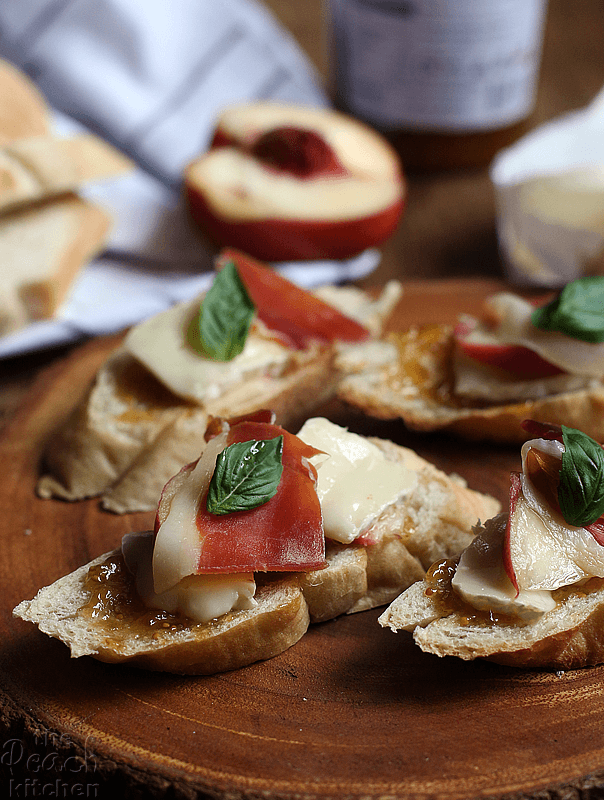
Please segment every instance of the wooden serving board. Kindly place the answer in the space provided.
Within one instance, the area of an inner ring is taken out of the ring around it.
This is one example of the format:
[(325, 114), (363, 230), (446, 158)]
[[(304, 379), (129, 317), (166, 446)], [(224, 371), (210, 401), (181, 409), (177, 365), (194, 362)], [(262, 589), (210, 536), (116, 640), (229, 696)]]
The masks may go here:
[[(40, 377), (27, 402), (0, 440), (1, 482), (0, 712), (3, 728), (0, 774), (10, 796), (185, 797), (288, 799), (538, 797), (601, 797), (604, 785), (604, 668), (596, 668), (559, 674), (519, 671), (483, 662), (466, 662), (422, 654), (405, 632), (395, 635), (377, 625), (378, 609), (314, 626), (297, 645), (274, 659), (216, 677), (186, 678), (103, 664), (91, 658), (70, 659), (67, 648), (11, 615), (12, 607), (59, 577), (118, 544), (124, 532), (149, 527), (150, 515), (115, 516), (100, 511), (95, 501), (74, 504), (40, 500), (33, 495), (40, 453), (47, 433), (75, 402), (116, 340), (97, 340), (72, 353)], [(343, 412), (352, 430), (382, 436), (412, 447), (445, 470), (458, 472), (475, 488), (506, 499), (509, 470), (519, 468), (518, 448), (469, 444), (439, 435), (411, 435), (401, 424), (372, 422)], [(478, 300), (499, 285), (478, 280), (407, 284), (395, 324), (453, 319), (457, 311), (472, 311)]]

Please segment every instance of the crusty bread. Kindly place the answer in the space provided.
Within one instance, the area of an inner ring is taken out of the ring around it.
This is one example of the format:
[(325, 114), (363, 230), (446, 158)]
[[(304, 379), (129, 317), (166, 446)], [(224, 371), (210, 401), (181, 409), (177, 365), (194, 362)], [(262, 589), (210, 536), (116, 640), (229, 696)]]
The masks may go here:
[(110, 219), (102, 210), (70, 193), (57, 199), (0, 216), (0, 260), (3, 279), (0, 291), (0, 336), (17, 330), (34, 321), (52, 317), (59, 306), (65, 299), (83, 265), (101, 250), (110, 224)]
[[(124, 350), (118, 350), (100, 370), (87, 396), (65, 423), (50, 439), (45, 451), (44, 473), (38, 483), (37, 492), (44, 499), (54, 496), (71, 501), (100, 495), (105, 509), (118, 513), (154, 510), (161, 488), (180, 466), (197, 458), (203, 446), (203, 437), (208, 416), (231, 417), (251, 413), (262, 408), (271, 408), (282, 426), (295, 429), (317, 408), (335, 394), (342, 372), (335, 368), (336, 349), (331, 346), (314, 350), (311, 359), (298, 360), (295, 366), (280, 376), (270, 377), (263, 375), (248, 378), (202, 406), (185, 401), (175, 396)], [(366, 323), (378, 333), (400, 294), (392, 286), (376, 302), (355, 288), (329, 289), (329, 299), (342, 294), (367, 310)]]
[(207, 674), (235, 668), (270, 657), (288, 648), (302, 636), (310, 622), (321, 622), (345, 613), (354, 613), (388, 603), (406, 587), (422, 578), (428, 565), (436, 558), (450, 557), (471, 542), (476, 521), (493, 515), (500, 507), (496, 500), (468, 489), (459, 478), (450, 478), (410, 450), (378, 439), (371, 439), (391, 460), (403, 462), (417, 470), (419, 478), (416, 489), (411, 494), (385, 510), (369, 530), (370, 545), (326, 543), (326, 568), (303, 573), (260, 577), (256, 598), (258, 605), (251, 610), (232, 612), (205, 625), (185, 624), (177, 630), (150, 629), (148, 633), (135, 638), (119, 620), (112, 618), (108, 626), (85, 612), (90, 596), (84, 585), (88, 570), (108, 558), (108, 554), (41, 590), (32, 601), (24, 601), (15, 610), (15, 614), (38, 625), (42, 631), (63, 641), (70, 647), (73, 656), (92, 655), (104, 661), (126, 661), (146, 668), (181, 673)]
[(0, 272), (2, 278), (0, 294), (0, 335), (5, 335), (18, 330), (33, 321), (52, 317), (64, 301), (82, 267), (103, 248), (111, 220), (105, 212), (71, 192), (84, 182), (123, 173), (131, 164), (111, 147), (92, 136), (83, 136), (68, 140), (58, 140), (51, 135), (49, 110), (42, 96), (28, 78), (13, 66), (0, 60)]
[(307, 630), (309, 622), (308, 610), (296, 578), (287, 576), (259, 587), (256, 594), (257, 606), (250, 610), (231, 613), (204, 625), (183, 623), (178, 630), (149, 625), (146, 631), (133, 635), (129, 627), (131, 620), (125, 611), (121, 622), (113, 619), (107, 628), (85, 612), (90, 595), (84, 583), (90, 569), (112, 557), (126, 570), (118, 550), (98, 558), (40, 591), (33, 600), (20, 603), (14, 611), (15, 615), (36, 624), (43, 632), (64, 642), (71, 648), (72, 657), (88, 655), (109, 663), (125, 662), (145, 668), (184, 674), (210, 674), (235, 669), (273, 656), (293, 645)]
[[(182, 465), (197, 458), (202, 448), (207, 419), (206, 411), (180, 401), (171, 394), (126, 352), (119, 348), (101, 369), (84, 402), (77, 406), (65, 424), (52, 435), (46, 446), (46, 465), (51, 474), (42, 477), (38, 485), (38, 493), (43, 497), (58, 496), (68, 500), (99, 495), (112, 486), (116, 495), (112, 498), (116, 510), (134, 510), (121, 505), (122, 488), (119, 481), (123, 477), (131, 484), (137, 507), (143, 510), (152, 510), (156, 505), (161, 489), (166, 482)], [(137, 480), (136, 476), (146, 461), (152, 464), (149, 481)], [(159, 459), (164, 464), (159, 470), (154, 463)], [(165, 438), (170, 439), (164, 447)]]
[(536, 668), (553, 670), (579, 668), (604, 662), (604, 579), (593, 578), (587, 584), (574, 588), (558, 589), (553, 595), (557, 602), (556, 607), (536, 620), (522, 623), (511, 619), (491, 623), (481, 614), (472, 614), (471, 608), (454, 610), (438, 599), (436, 595), (426, 594), (429, 585), (422, 579), (401, 594), (384, 612), (379, 619), (380, 624), (395, 631), (412, 631), (414, 640), (423, 651), (440, 656), (455, 656), (465, 660), (484, 658), (501, 664), (525, 668)]
[(370, 415), (383, 419), (402, 419), (409, 428), (421, 431), (446, 430), (469, 439), (513, 443), (520, 443), (531, 437), (521, 428), (522, 421), (528, 418), (581, 429), (597, 441), (604, 441), (604, 386), (590, 389), (556, 394), (537, 400), (491, 405), (464, 402), (451, 392), (452, 371), (453, 328), (445, 325), (425, 327), (391, 335), (390, 342), (397, 347), (398, 360), (355, 375), (349, 375), (340, 383), (338, 394), (341, 399)]
[(37, 491), (42, 498), (57, 497), (72, 501), (101, 494), (103, 508), (118, 513), (154, 510), (160, 491), (178, 466), (196, 459), (204, 445), (203, 437), (209, 415), (236, 416), (270, 406), (284, 426), (296, 425), (298, 421), (335, 392), (338, 374), (332, 367), (333, 352), (326, 350), (315, 359), (281, 378), (268, 381), (264, 377), (244, 382), (215, 402), (203, 407), (188, 403), (172, 394), (124, 350), (119, 350), (101, 369), (83, 404), (79, 405), (69, 419), (50, 439), (45, 451), (45, 473), (38, 482)]

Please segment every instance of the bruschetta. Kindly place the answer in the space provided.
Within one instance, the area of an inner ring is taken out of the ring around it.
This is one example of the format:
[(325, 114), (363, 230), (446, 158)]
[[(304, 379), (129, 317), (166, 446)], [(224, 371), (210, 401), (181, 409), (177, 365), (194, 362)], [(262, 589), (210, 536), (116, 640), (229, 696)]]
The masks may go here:
[(376, 300), (355, 287), (326, 287), (315, 294), (303, 290), (264, 265), (236, 251), (227, 250), (218, 258), (216, 276), (210, 290), (202, 297), (175, 306), (133, 327), (99, 372), (86, 397), (47, 442), (37, 493), (43, 498), (56, 497), (72, 501), (100, 495), (103, 507), (118, 513), (153, 510), (162, 487), (180, 465), (196, 459), (203, 443), (203, 432), (210, 416), (238, 416), (270, 406), (283, 426), (295, 428), (320, 405), (333, 397), (342, 375), (335, 358), (346, 350), (353, 369), (362, 369), (365, 364), (395, 357), (393, 346), (378, 341), (385, 322), (400, 296), (401, 285), (392, 281)]
[(578, 428), (598, 440), (604, 439), (604, 277), (597, 276), (580, 279), (566, 286), (555, 298), (537, 304), (510, 292), (503, 292), (488, 298), (481, 318), (464, 315), (456, 326), (436, 325), (417, 327), (392, 335), (390, 341), (398, 350), (397, 361), (373, 367), (359, 375), (346, 376), (339, 388), (341, 398), (373, 416), (386, 419), (401, 418), (411, 428), (424, 431), (443, 429), (472, 439), (519, 443), (527, 439), (521, 421), (530, 418)]
[(529, 438), (522, 446), (522, 472), (511, 474), (509, 508), (478, 527), (475, 539), (456, 558), (434, 562), (423, 579), (402, 593), (379, 618), (380, 624), (395, 631), (409, 630), (422, 650), (439, 656), (452, 655), (467, 660), (483, 657), (506, 665), (557, 670), (589, 666), (604, 662), (604, 449), (580, 430), (529, 421), (524, 425)]
[(384, 440), (364, 438), (320, 417), (308, 420), (296, 436), (275, 424), (273, 416), (263, 411), (247, 419), (213, 420), (206, 433), (207, 444), (198, 460), (178, 471), (162, 492), (154, 531), (128, 534), (119, 548), (76, 570), (17, 606), (15, 615), (38, 625), (42, 631), (67, 643), (73, 656), (90, 655), (107, 662), (124, 662), (151, 669), (190, 674), (210, 674), (244, 666), (280, 653), (300, 639), (309, 624), (387, 604), (409, 585), (423, 577), (426, 567), (438, 558), (448, 558), (471, 542), (474, 524), (499, 510), (497, 500), (469, 489), (460, 477), (446, 475), (409, 449)]

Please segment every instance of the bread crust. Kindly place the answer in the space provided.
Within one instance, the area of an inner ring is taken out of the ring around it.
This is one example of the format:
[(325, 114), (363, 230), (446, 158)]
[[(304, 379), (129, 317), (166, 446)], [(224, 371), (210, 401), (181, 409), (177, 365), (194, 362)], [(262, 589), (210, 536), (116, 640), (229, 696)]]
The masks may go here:
[(404, 333), (393, 334), (389, 339), (398, 350), (398, 360), (390, 366), (367, 370), (361, 375), (349, 375), (341, 383), (337, 392), (340, 399), (368, 414), (380, 419), (402, 419), (409, 428), (420, 431), (445, 430), (471, 440), (519, 444), (530, 438), (520, 425), (527, 418), (580, 429), (598, 441), (604, 441), (604, 386), (585, 390), (561, 393), (536, 400), (492, 405), (464, 404), (451, 393), (453, 333), (452, 326), (439, 325), (411, 329)]
[(395, 631), (412, 631), (414, 640), (423, 651), (442, 657), (453, 656), (466, 660), (482, 658), (508, 666), (554, 670), (564, 670), (596, 665), (604, 661), (604, 579), (593, 578), (585, 585), (557, 590), (553, 594), (557, 606), (534, 621), (522, 622), (510, 618), (506, 621), (490, 622), (480, 615), (473, 616), (468, 610), (453, 610), (435, 596), (425, 593), (430, 587), (425, 580), (419, 581), (400, 595), (380, 616), (378, 623)]
[(309, 622), (308, 610), (296, 578), (286, 576), (259, 589), (256, 596), (258, 604), (254, 609), (232, 613), (203, 625), (190, 624), (187, 620), (176, 630), (150, 626), (142, 632), (138, 627), (135, 636), (131, 630), (132, 617), (123, 609), (123, 620), (110, 619), (110, 625), (105, 626), (85, 612), (90, 595), (86, 587), (86, 579), (91, 569), (111, 558), (116, 559), (126, 571), (119, 549), (103, 555), (38, 592), (34, 600), (21, 602), (14, 610), (14, 615), (36, 624), (45, 633), (62, 641), (70, 647), (72, 657), (88, 655), (106, 663), (126, 663), (143, 668), (174, 673), (203, 675), (232, 670), (273, 656), (293, 645), (307, 630)]
[[(37, 320), (51, 318), (67, 297), (82, 266), (102, 250), (112, 220), (104, 211), (73, 193), (84, 180), (126, 171), (126, 160), (95, 137), (80, 137), (70, 141), (53, 138), (50, 129), (50, 114), (45, 100), (28, 77), (6, 62), (0, 60), (0, 156), (2, 179), (0, 190), (0, 254), (3, 278), (0, 290), (0, 336), (12, 333)], [(77, 173), (78, 179), (65, 180), (70, 171)]]
[[(418, 482), (414, 491), (383, 511), (368, 532), (370, 544), (342, 545), (331, 541), (326, 544), (327, 568), (303, 573), (289, 573), (260, 584), (259, 605), (253, 610), (233, 612), (205, 626), (188, 626), (193, 632), (141, 637), (135, 640), (127, 634), (107, 637), (102, 626), (81, 612), (90, 598), (83, 587), (89, 570), (111, 554), (107, 554), (41, 590), (33, 600), (21, 603), (15, 610), (16, 615), (38, 625), (44, 632), (61, 640), (70, 646), (73, 656), (90, 655), (105, 661), (124, 661), (151, 669), (193, 674), (209, 674), (239, 667), (268, 658), (286, 649), (299, 640), (311, 622), (321, 622), (346, 613), (354, 613), (389, 603), (404, 589), (420, 579), (434, 559), (450, 557), (471, 542), (475, 522), (497, 513), (500, 504), (495, 499), (467, 488), (460, 479), (449, 477), (409, 449), (378, 439), (371, 439), (385, 454), (389, 460), (403, 462), (417, 470)], [(167, 499), (159, 515), (165, 514)]]

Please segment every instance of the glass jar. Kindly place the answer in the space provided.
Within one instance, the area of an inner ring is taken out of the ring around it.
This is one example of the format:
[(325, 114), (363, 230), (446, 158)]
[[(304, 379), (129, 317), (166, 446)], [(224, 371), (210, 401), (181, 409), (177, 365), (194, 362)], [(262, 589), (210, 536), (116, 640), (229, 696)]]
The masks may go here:
[(329, 0), (329, 18), (332, 89), (336, 106), (378, 129), (394, 143), (409, 171), (486, 166), (497, 151), (519, 137), (528, 127), (534, 106), (541, 55), (546, 0)]

